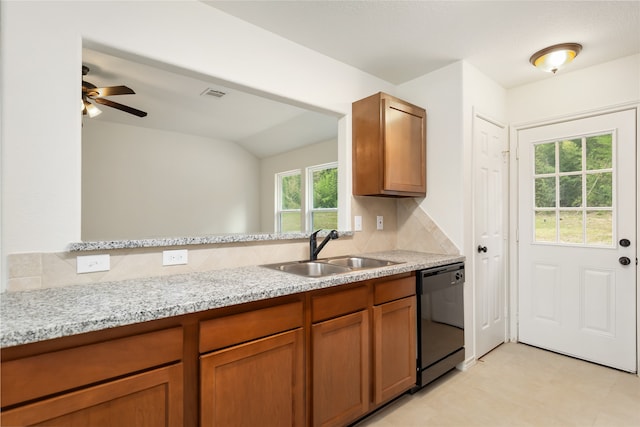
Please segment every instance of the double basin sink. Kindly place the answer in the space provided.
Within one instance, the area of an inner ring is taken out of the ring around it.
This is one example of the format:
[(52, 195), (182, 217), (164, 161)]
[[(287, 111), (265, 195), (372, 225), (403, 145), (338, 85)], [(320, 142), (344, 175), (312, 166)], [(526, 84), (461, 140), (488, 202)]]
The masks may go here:
[(352, 256), (336, 257), (310, 261), (297, 261), (266, 265), (263, 267), (266, 267), (289, 273), (307, 277), (321, 277), (361, 270), (384, 267), (399, 264), (395, 262), (364, 257)]

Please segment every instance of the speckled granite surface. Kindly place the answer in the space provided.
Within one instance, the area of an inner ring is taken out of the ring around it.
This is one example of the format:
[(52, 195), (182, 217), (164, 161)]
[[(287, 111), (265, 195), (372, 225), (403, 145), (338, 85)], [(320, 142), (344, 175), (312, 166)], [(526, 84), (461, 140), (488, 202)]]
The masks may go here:
[[(68, 248), (69, 252), (103, 250), (144, 248), (217, 244), (247, 242), (292, 240), (309, 239), (310, 233), (257, 233), (255, 234), (226, 234), (201, 236), (129, 240), (96, 241), (71, 243)], [(340, 231), (340, 236), (350, 236), (354, 233), (350, 231)], [(320, 236), (325, 235), (320, 232)]]
[(362, 270), (320, 278), (307, 278), (259, 266), (253, 266), (197, 273), (55, 288), (1, 294), (0, 299), (0, 347), (7, 347), (174, 316), (334, 286), (462, 261), (465, 257), (461, 256), (398, 251), (364, 254), (362, 255), (402, 263), (377, 269)]

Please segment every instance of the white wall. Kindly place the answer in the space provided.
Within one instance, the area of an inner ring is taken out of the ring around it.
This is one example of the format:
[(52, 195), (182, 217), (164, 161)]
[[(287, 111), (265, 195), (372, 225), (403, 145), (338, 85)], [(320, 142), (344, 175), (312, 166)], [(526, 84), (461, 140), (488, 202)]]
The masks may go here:
[(475, 299), (473, 273), (474, 266), (473, 233), (473, 126), (474, 111), (506, 124), (506, 90), (463, 60), (453, 64), (399, 86), (398, 95), (427, 109), (427, 196), (420, 204), (421, 209), (428, 213), (466, 257), (465, 310), (465, 323), (467, 332), (465, 336), (466, 360), (471, 361), (475, 356)]
[(334, 139), (313, 144), (282, 154), (262, 159), (261, 164), (260, 195), (261, 193), (261, 230), (274, 232), (275, 192), (275, 174), (292, 170), (300, 169), (303, 176), (303, 195), (304, 193), (304, 186), (305, 168), (316, 165), (338, 161), (338, 141)]
[(84, 118), (82, 132), (82, 239), (86, 241), (137, 239), (159, 237), (199, 236), (210, 234), (237, 233), (252, 233), (260, 231), (259, 216), (259, 160), (237, 144), (198, 136), (107, 122)]
[(463, 62), (458, 62), (398, 86), (396, 93), (397, 96), (426, 109), (427, 113), (427, 196), (420, 203), (420, 207), (431, 216), (434, 221), (458, 248), (463, 248), (463, 142), (464, 131), (461, 123), (463, 111)]
[(580, 113), (640, 100), (640, 53), (584, 69), (571, 72), (569, 67), (560, 71), (555, 75), (551, 74), (544, 80), (508, 90), (508, 119), (513, 126)]
[[(198, 72), (350, 117), (351, 102), (381, 90), (391, 91), (390, 84), (195, 1), (99, 2), (68, 2), (46, 1), (38, 2), (4, 1), (0, 3), (2, 20), (0, 43), (3, 56), (2, 69), (3, 176), (2, 183), (3, 257), (10, 253), (64, 251), (68, 243), (80, 240), (81, 196), (81, 116), (78, 111), (80, 92), (82, 42), (88, 41)], [(341, 149), (350, 150), (350, 135), (340, 135)], [(350, 157), (343, 153), (340, 161)]]

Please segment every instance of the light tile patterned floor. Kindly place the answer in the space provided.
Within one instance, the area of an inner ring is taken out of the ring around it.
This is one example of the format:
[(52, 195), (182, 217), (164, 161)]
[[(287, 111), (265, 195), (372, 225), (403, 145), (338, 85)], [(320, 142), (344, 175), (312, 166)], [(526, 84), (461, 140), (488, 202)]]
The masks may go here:
[(413, 395), (406, 395), (357, 425), (359, 427), (470, 426), (585, 426), (640, 427), (640, 380), (638, 376), (567, 357), (521, 344), (510, 343), (502, 345), (479, 360), (476, 365), (465, 372), (453, 371)]

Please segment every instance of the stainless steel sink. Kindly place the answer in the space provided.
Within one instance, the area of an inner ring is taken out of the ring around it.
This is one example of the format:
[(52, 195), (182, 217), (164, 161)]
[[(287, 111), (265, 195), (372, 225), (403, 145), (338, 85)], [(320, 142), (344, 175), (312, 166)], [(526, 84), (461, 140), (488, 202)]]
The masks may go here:
[(272, 268), (282, 271), (303, 276), (312, 277), (319, 277), (349, 272), (351, 269), (347, 267), (320, 262), (312, 261), (305, 262), (293, 262), (266, 266)]
[(348, 256), (349, 257), (331, 258), (324, 261), (328, 263), (334, 265), (346, 266), (352, 269), (361, 269), (376, 268), (388, 266), (393, 265), (398, 263), (394, 262), (364, 257)]
[(364, 257), (352, 256), (343, 256), (312, 261), (297, 261), (266, 265), (264, 267), (270, 268), (289, 273), (307, 277), (320, 277), (351, 272), (352, 271), (384, 267), (400, 263)]

